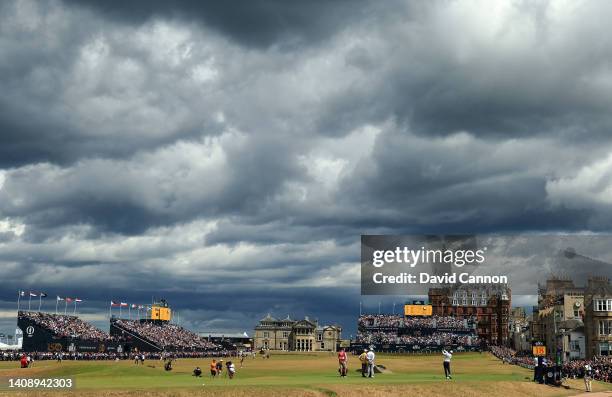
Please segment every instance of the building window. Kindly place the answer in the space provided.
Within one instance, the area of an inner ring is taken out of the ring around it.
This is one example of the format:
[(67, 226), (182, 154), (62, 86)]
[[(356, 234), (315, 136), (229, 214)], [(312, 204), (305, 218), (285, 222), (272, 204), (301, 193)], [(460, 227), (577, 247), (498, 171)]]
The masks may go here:
[(454, 298), (452, 302), (452, 305), (457, 306), (458, 304), (458, 299)]
[(462, 301), (462, 305), (467, 305), (467, 297), (463, 297)]
[(289, 336), (289, 332), (287, 331), (283, 331), (283, 337), (286, 338)]
[(320, 348), (323, 349), (324, 349), (324, 344), (322, 341), (320, 344)]
[(322, 340), (322, 333), (318, 333), (317, 336), (317, 340), (320, 341)]
[(263, 336), (264, 338), (268, 338), (269, 336), (269, 332), (265, 331), (264, 333), (263, 331)]
[(594, 310), (597, 311), (612, 311), (612, 299), (598, 299), (594, 301)]
[(573, 313), (574, 317), (575, 318), (579, 318), (580, 316), (579, 309), (574, 309)]
[(477, 301), (474, 297), (471, 302), (472, 306), (477, 306)]
[(608, 335), (612, 334), (612, 321), (608, 320), (601, 320), (599, 323), (599, 335), (605, 336)]
[(487, 301), (485, 297), (484, 297), (482, 298), (481, 299), (481, 305), (485, 306), (487, 305)]

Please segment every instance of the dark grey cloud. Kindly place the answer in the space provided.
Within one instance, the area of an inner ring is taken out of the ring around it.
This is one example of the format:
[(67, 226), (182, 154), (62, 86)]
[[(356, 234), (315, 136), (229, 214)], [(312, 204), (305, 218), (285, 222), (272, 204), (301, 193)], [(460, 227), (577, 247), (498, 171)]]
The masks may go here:
[(181, 0), (174, 2), (135, 0), (119, 2), (109, 2), (93, 0), (79, 1), (69, 0), (69, 4), (89, 7), (110, 18), (133, 24), (142, 24), (153, 18), (180, 18), (209, 26), (217, 30), (243, 45), (259, 47), (267, 47), (275, 45), (286, 46), (302, 45), (320, 41), (328, 38), (357, 19), (363, 19), (378, 6), (364, 1), (323, 1), (319, 0), (307, 2), (292, 0), (287, 1), (279, 0), (247, 1), (242, 0), (221, 2), (210, 1)]
[[(606, 3), (560, 4), (433, 2), (172, 2), (22, 1), (0, 3), (0, 269), (5, 276), (1, 310), (12, 310), (12, 289), (48, 289), (50, 293), (82, 294), (90, 303), (88, 315), (103, 314), (110, 295), (140, 302), (161, 293), (181, 308), (196, 327), (243, 331), (269, 310), (277, 315), (300, 314), (350, 321), (358, 309), (359, 235), (363, 233), (609, 232), (612, 218), (611, 183), (610, 52)], [(212, 307), (208, 296), (236, 290), (235, 306)]]

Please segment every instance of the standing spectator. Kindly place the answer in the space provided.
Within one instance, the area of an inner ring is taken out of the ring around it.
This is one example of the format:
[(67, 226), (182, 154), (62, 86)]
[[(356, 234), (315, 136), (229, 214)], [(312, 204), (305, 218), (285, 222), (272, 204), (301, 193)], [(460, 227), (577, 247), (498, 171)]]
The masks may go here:
[(233, 379), (233, 377), (235, 373), (235, 364), (234, 366), (233, 362), (229, 361), (227, 364), (227, 372), (230, 379)]
[(223, 359), (221, 359), (217, 362), (216, 367), (217, 375), (221, 375), (223, 371)]
[(373, 350), (374, 349), (372, 349), (368, 351), (366, 355), (368, 363), (368, 377), (370, 378), (374, 378), (375, 357), (375, 354)]
[(368, 361), (367, 354), (368, 350), (366, 349), (364, 349), (364, 350), (360, 356), (359, 357), (360, 363), (361, 361), (361, 365), (362, 371), (361, 369), (362, 375), (362, 377), (366, 378), (366, 374), (368, 369)]
[(215, 359), (213, 359), (210, 365), (210, 369), (211, 377), (214, 379), (217, 374), (217, 364)]
[(347, 370), (347, 362), (348, 360), (347, 355), (344, 348), (342, 348), (338, 354), (339, 368), (340, 376), (344, 378), (345, 376), (346, 378)]
[(591, 392), (592, 390), (592, 383), (593, 371), (591, 366), (587, 363), (584, 367), (584, 381), (586, 392)]

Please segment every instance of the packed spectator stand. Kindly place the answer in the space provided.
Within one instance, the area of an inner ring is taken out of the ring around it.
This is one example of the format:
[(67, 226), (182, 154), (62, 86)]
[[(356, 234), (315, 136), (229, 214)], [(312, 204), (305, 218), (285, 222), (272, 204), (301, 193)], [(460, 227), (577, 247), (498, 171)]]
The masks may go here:
[(65, 337), (76, 338), (85, 340), (100, 341), (110, 341), (114, 339), (108, 334), (75, 316), (40, 312), (26, 311), (19, 311), (18, 316), (21, 319), (26, 319), (47, 330), (58, 337)]
[(451, 345), (474, 346), (479, 344), (479, 340), (477, 336), (473, 335), (464, 335), (447, 332), (434, 332), (430, 334), (422, 335), (400, 335), (392, 333), (379, 332), (369, 333), (358, 332), (356, 340), (358, 343), (379, 344), (407, 344), (429, 346), (446, 346)]
[[(152, 348), (151, 352), (173, 352), (173, 354), (194, 354), (198, 357), (209, 352), (213, 352), (217, 354), (225, 349), (231, 349), (231, 346), (221, 346), (206, 339), (178, 325), (163, 321), (129, 320), (112, 318), (111, 324), (111, 334), (104, 332), (76, 316), (32, 311), (18, 311), (18, 323), (24, 332), (31, 326), (38, 327), (46, 332), (33, 334), (40, 338), (30, 344), (25, 351), (38, 351), (52, 343), (56, 346), (62, 344), (64, 349), (68, 349), (68, 345), (77, 349), (73, 353), (78, 357), (97, 357), (91, 353), (82, 350), (103, 348), (108, 351), (95, 353), (105, 357), (122, 357), (130, 353), (122, 349), (130, 350), (136, 348), (133, 344), (135, 338), (145, 342)], [(1, 353), (0, 358), (9, 353)], [(44, 340), (50, 336), (55, 339)], [(117, 328), (114, 333), (113, 327)], [(42, 357), (43, 353), (38, 353)]]
[(379, 329), (383, 328), (400, 329), (451, 329), (468, 331), (473, 329), (476, 318), (472, 317), (467, 319), (445, 316), (411, 317), (405, 317), (397, 315), (380, 314), (376, 315), (368, 314), (366, 315), (360, 315), (358, 325), (360, 329)]
[(384, 314), (366, 314), (360, 316), (358, 322), (358, 331), (355, 342), (359, 344), (408, 345), (428, 347), (459, 346), (469, 347), (480, 346), (480, 341), (476, 333), (476, 317), (470, 317), (465, 319), (447, 316), (418, 316), (414, 317)]
[(175, 324), (158, 322), (137, 321), (135, 320), (116, 319), (111, 322), (116, 327), (127, 332), (127, 333), (148, 341), (163, 350), (171, 351), (192, 350), (212, 350), (219, 349), (219, 346), (198, 335)]

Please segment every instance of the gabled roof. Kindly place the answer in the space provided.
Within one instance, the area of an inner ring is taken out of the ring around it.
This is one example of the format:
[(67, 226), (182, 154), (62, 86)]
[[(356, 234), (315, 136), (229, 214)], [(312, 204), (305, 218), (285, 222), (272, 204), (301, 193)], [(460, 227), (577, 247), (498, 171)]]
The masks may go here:
[(272, 322), (279, 321), (273, 317), (272, 317), (270, 313), (268, 313), (264, 318), (259, 321), (264, 322)]
[(293, 325), (296, 326), (304, 326), (312, 328), (316, 328), (316, 323), (306, 319), (303, 319), (298, 321)]

